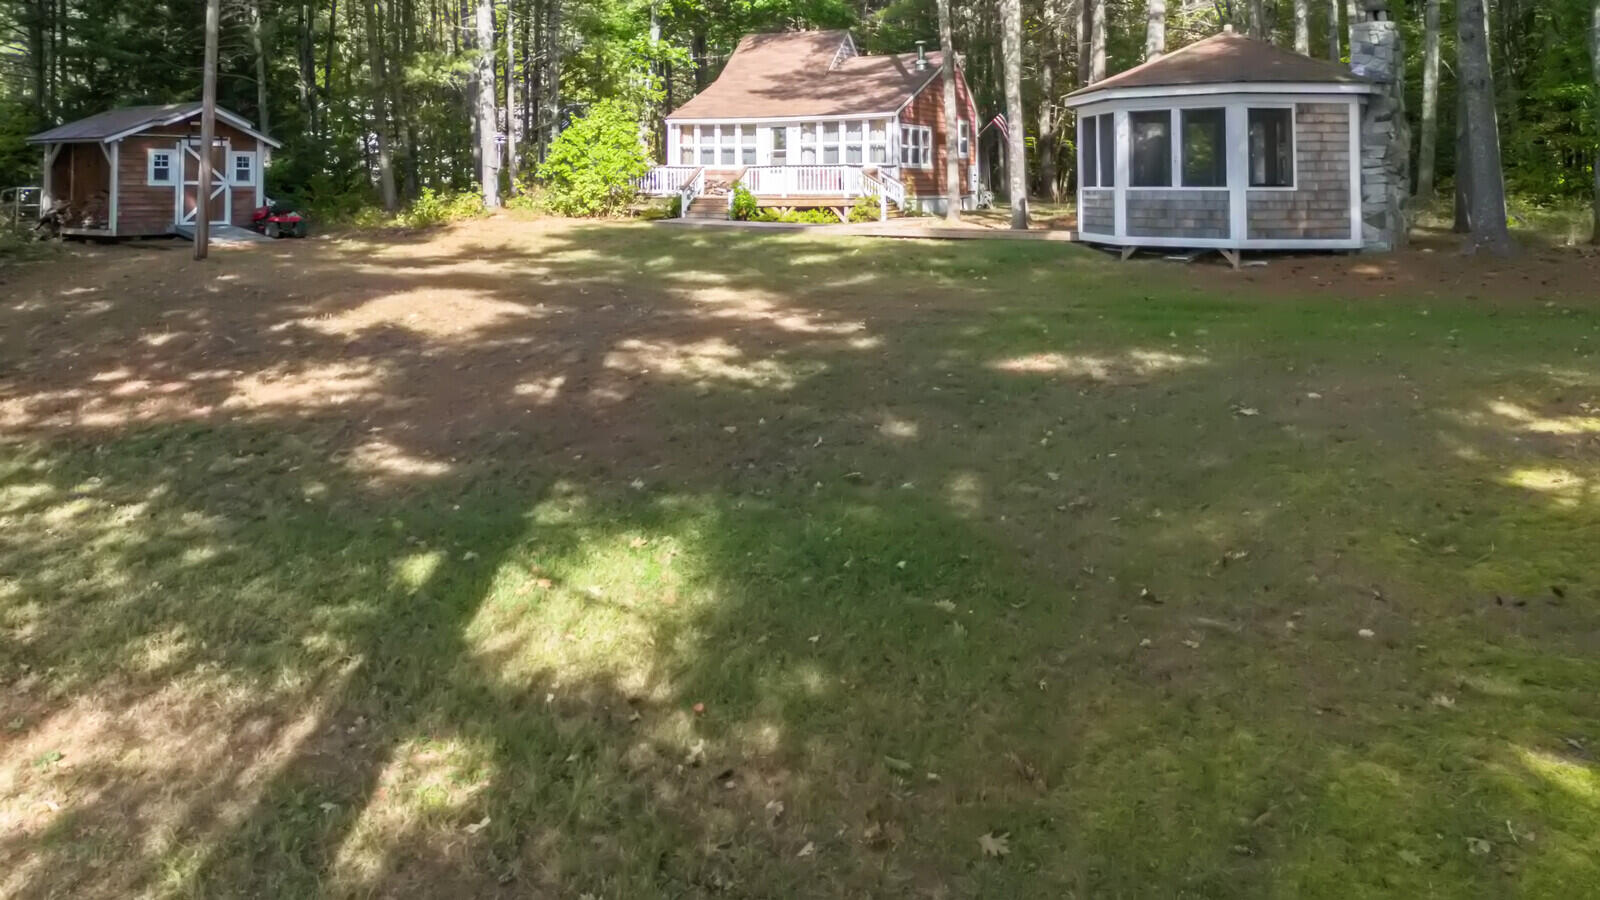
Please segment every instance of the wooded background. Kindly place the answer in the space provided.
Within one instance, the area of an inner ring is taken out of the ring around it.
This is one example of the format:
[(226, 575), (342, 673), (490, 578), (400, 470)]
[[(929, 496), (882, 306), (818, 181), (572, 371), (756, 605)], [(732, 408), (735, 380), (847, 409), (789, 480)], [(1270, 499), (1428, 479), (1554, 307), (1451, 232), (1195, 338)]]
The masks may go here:
[[(939, 44), (935, 0), (279, 0), (222, 0), (219, 103), (257, 122), (285, 144), (270, 173), (271, 190), (320, 207), (409, 201), (423, 189), (468, 190), (480, 179), (475, 155), (509, 132), (516, 146), (498, 180), (525, 179), (563, 125), (600, 98), (635, 96), (658, 119), (713, 79), (741, 36), (758, 30), (850, 27), (866, 52), (910, 51), (918, 40)], [(20, 143), (32, 131), (119, 105), (195, 100), (200, 90), (204, 0), (0, 0), (0, 186), (37, 183), (38, 154)], [(1049, 200), (1071, 192), (1073, 129), (1059, 99), (1077, 86), (1219, 31), (1223, 23), (1320, 57), (1348, 57), (1348, 23), (1359, 12), (1353, 0), (1108, 0), (1022, 0), (1022, 64), (1030, 191)], [(1488, 30), (1507, 188), (1527, 201), (1573, 201), (1596, 193), (1600, 68), (1591, 45), (1600, 38), (1600, 0), (1490, 0)], [(1424, 194), (1455, 176), (1457, 120), (1456, 0), (1392, 0), (1391, 11), (1406, 37), (1408, 110), (1419, 156), (1413, 168)], [(1003, 109), (1000, 1), (952, 2), (954, 37), (983, 120)], [(1431, 39), (1440, 48), (1437, 80), (1425, 77)], [(495, 135), (480, 144), (478, 120), (493, 115)], [(1000, 156), (992, 129), (983, 143), (986, 161)]]

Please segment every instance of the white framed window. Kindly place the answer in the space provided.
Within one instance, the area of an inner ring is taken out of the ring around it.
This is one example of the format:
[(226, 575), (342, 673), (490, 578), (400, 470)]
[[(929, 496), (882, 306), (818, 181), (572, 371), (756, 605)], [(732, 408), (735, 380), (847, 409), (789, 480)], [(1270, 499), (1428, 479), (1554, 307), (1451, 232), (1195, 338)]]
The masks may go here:
[(932, 130), (929, 126), (901, 125), (901, 164), (908, 167), (927, 169), (932, 167)]
[(151, 149), (148, 153), (147, 176), (147, 185), (154, 186), (171, 186), (176, 184), (176, 150)]
[(1080, 184), (1086, 188), (1111, 188), (1115, 186), (1115, 146), (1114, 119), (1112, 114), (1080, 117)]
[(869, 124), (869, 149), (868, 154), (872, 164), (883, 164), (888, 161), (887, 124), (886, 120), (872, 120)]
[(800, 162), (804, 165), (815, 165), (818, 161), (818, 126), (814, 123), (803, 123), (800, 127)]
[(680, 165), (693, 165), (695, 161), (695, 126), (689, 125), (679, 125), (678, 130), (678, 161)]
[(969, 124), (966, 120), (959, 121), (958, 133), (959, 158), (964, 159), (969, 158), (970, 151)]
[(1249, 108), (1247, 113), (1248, 139), (1249, 187), (1254, 188), (1278, 188), (1293, 189), (1295, 185), (1294, 108), (1286, 106)]
[(1172, 136), (1171, 132), (1172, 112), (1168, 109), (1134, 111), (1129, 113), (1130, 141), (1130, 187), (1172, 187)]
[(741, 164), (746, 165), (755, 165), (757, 158), (757, 130), (755, 125), (741, 125), (740, 130)]
[(837, 121), (822, 123), (822, 161), (824, 165), (836, 165), (840, 163), (841, 149), (840, 145), (841, 135), (841, 124)]
[(237, 151), (230, 154), (229, 179), (230, 185), (239, 186), (255, 186), (257, 177), (257, 158), (254, 152)]
[(1180, 110), (1179, 143), (1182, 164), (1181, 171), (1182, 185), (1187, 188), (1200, 187), (1226, 188), (1227, 182), (1226, 109), (1221, 107), (1209, 108), (1188, 108)]

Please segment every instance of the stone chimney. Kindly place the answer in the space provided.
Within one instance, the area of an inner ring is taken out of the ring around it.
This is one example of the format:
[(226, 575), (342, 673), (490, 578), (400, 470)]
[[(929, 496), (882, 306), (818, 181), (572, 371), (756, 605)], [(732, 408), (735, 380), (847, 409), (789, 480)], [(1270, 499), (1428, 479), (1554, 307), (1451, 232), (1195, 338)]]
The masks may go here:
[(1370, 251), (1400, 250), (1406, 246), (1409, 220), (1410, 168), (1410, 134), (1404, 104), (1405, 94), (1403, 40), (1398, 24), (1389, 17), (1386, 0), (1364, 0), (1364, 11), (1352, 30), (1351, 67), (1354, 73), (1376, 82), (1380, 90), (1367, 98), (1361, 118), (1361, 211), (1363, 248)]

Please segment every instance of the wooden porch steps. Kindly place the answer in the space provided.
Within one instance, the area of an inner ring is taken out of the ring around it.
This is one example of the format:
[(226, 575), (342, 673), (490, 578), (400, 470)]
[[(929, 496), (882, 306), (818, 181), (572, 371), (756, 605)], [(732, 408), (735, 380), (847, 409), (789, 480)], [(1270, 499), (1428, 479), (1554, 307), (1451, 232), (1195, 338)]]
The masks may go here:
[(728, 202), (725, 195), (703, 195), (694, 199), (686, 212), (686, 218), (711, 219), (728, 219)]

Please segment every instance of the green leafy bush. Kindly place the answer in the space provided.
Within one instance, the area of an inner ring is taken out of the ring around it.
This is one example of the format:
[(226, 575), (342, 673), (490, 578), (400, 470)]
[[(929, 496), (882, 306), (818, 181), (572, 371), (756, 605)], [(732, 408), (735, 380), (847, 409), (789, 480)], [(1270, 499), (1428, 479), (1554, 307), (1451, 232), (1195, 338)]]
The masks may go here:
[(682, 201), (682, 195), (675, 195), (669, 199), (666, 218), (677, 218), (683, 216)]
[(875, 198), (862, 197), (857, 200), (848, 212), (848, 220), (852, 223), (878, 222), (880, 211), (880, 204)]
[(505, 203), (506, 208), (514, 211), (537, 214), (547, 212), (549, 208), (549, 199), (543, 187), (532, 183), (519, 183), (513, 196), (506, 198)]
[(559, 214), (569, 216), (608, 216), (623, 213), (637, 194), (632, 182), (647, 171), (648, 166), (632, 106), (619, 100), (605, 100), (594, 105), (586, 115), (574, 121), (551, 146), (545, 162), (539, 168), (537, 176), (546, 185), (549, 208)]
[(830, 210), (824, 209), (813, 209), (791, 210), (780, 213), (776, 210), (771, 208), (763, 208), (753, 217), (753, 221), (770, 222), (778, 222), (800, 224), (838, 224), (838, 216)]
[(483, 216), (484, 212), (481, 194), (475, 189), (457, 193), (437, 192), (430, 188), (424, 188), (416, 200), (395, 218), (396, 223), (409, 227), (424, 227)]
[(748, 221), (757, 215), (759, 208), (756, 198), (742, 183), (734, 186), (732, 203), (730, 210), (731, 218), (742, 221)]

